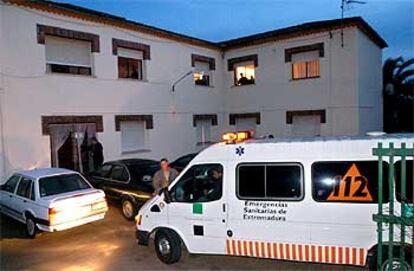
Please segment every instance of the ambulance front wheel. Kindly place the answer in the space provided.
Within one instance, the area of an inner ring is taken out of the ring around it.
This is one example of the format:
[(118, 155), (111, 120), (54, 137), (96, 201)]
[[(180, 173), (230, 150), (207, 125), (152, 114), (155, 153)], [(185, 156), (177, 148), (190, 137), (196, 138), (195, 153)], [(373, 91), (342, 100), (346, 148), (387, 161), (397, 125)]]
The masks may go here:
[(181, 257), (181, 240), (177, 233), (171, 230), (165, 229), (161, 229), (156, 232), (155, 237), (154, 243), (157, 256), (163, 263), (168, 264), (172, 264), (179, 261)]

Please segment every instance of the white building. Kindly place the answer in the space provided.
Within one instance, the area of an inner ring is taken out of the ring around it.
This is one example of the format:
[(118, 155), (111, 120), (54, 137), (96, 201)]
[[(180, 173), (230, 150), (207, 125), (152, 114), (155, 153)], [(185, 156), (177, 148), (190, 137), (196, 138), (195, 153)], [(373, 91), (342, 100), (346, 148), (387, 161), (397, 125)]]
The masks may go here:
[[(223, 131), (238, 129), (254, 129), (257, 136), (275, 135), (355, 135), (382, 129), (381, 62), (381, 49), (387, 46), (385, 42), (362, 18), (313, 22), (219, 43), (205, 41), (130, 21), (122, 18), (70, 5), (38, 0), (34, 1), (0, 0), (0, 178), (17, 169), (45, 166), (77, 166), (78, 156), (75, 132), (87, 133), (88, 138), (96, 134), (103, 145), (105, 160), (134, 157), (153, 158), (167, 157), (172, 159), (180, 155), (197, 151), (212, 142), (218, 141)], [(341, 44), (341, 29), (343, 29), (343, 48)]]

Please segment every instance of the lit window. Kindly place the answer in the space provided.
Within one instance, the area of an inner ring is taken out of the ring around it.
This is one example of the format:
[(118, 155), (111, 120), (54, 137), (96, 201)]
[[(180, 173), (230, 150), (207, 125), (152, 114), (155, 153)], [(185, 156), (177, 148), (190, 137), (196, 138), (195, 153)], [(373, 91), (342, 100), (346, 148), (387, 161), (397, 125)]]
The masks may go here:
[(207, 120), (201, 119), (196, 121), (196, 128), (197, 140), (197, 144), (206, 144), (211, 143), (211, 127), (212, 123), (211, 119), (205, 119)]
[(72, 39), (63, 38), (51, 36), (45, 36), (45, 51), (47, 71), (57, 73), (65, 73), (85, 75), (91, 75), (91, 43), (87, 41), (83, 41)]
[(238, 63), (234, 65), (234, 84), (237, 86), (246, 85), (255, 83), (255, 66), (253, 61), (247, 61), (249, 62)]
[(292, 79), (296, 80), (298, 79), (315, 78), (320, 77), (320, 68), (319, 51), (310, 51), (308, 52), (298, 53), (292, 55)]
[(201, 62), (197, 61), (194, 63), (195, 69), (195, 70), (193, 74), (195, 85), (206, 86), (210, 86), (211, 82), (210, 64), (206, 62)]
[(122, 48), (118, 48), (118, 78), (126, 78), (138, 80), (143, 80), (143, 55), (141, 51), (133, 50)]
[(145, 121), (120, 121), (121, 139), (121, 147), (123, 152), (128, 152), (135, 151), (146, 148), (145, 131)]

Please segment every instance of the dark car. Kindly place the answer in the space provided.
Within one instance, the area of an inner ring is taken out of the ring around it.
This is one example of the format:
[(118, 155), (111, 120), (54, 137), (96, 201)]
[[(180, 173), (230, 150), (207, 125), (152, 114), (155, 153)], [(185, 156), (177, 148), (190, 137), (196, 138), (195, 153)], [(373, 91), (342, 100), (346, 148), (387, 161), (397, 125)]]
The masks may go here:
[(114, 199), (122, 204), (122, 214), (129, 220), (133, 220), (139, 209), (152, 195), (154, 190), (152, 186), (152, 177), (159, 168), (159, 161), (140, 159), (127, 159), (125, 160), (121, 160), (106, 162), (97, 170), (88, 174), (87, 176), (92, 185), (95, 187), (103, 190), (108, 198)]
[(180, 172), (186, 167), (197, 154), (198, 153), (191, 153), (193, 154), (188, 154), (180, 157), (171, 163), (170, 162), (170, 166)]

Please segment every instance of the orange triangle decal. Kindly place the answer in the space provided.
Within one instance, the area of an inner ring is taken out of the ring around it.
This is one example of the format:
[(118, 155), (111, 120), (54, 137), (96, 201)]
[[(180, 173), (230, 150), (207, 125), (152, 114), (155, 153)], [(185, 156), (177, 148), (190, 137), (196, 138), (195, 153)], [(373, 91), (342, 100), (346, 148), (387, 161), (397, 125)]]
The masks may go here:
[(343, 177), (339, 176), (335, 177), (334, 189), (328, 197), (327, 200), (330, 201), (357, 201), (372, 202), (373, 200), (371, 195), (368, 189), (368, 179), (364, 176), (361, 175), (355, 163), (354, 162)]

